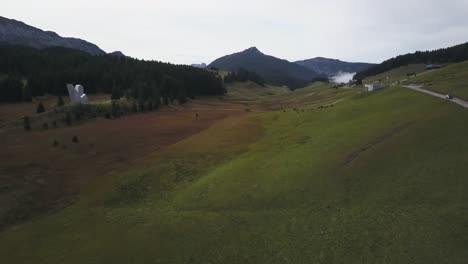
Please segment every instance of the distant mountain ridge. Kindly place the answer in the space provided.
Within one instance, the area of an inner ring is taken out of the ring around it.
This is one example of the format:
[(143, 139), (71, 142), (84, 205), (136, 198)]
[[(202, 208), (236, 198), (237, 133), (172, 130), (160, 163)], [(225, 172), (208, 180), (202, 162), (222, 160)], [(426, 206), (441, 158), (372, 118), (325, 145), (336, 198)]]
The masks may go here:
[(57, 33), (49, 31), (44, 31), (16, 20), (6, 18), (0, 16), (0, 42), (16, 45), (20, 45), (40, 49), (52, 47), (62, 47), (74, 49), (86, 52), (93, 55), (105, 55), (107, 53), (94, 44), (78, 38), (67, 38), (59, 36)]
[(303, 66), (313, 70), (318, 73), (323, 74), (329, 77), (335, 76), (342, 72), (354, 73), (363, 71), (375, 65), (371, 63), (365, 63), (357, 62), (359, 63), (341, 61), (341, 60), (319, 57), (311, 59), (298, 61), (294, 62)]
[(192, 67), (201, 68), (203, 69), (207, 67), (207, 64), (206, 63), (203, 63), (199, 64), (191, 64)]
[(221, 57), (208, 65), (209, 68), (214, 67), (226, 71), (236, 71), (240, 69), (244, 69), (258, 74), (264, 78), (266, 83), (281, 86), (287, 86), (294, 88), (304, 87), (314, 79), (320, 76), (317, 72), (295, 63), (264, 54), (255, 47), (252, 47), (244, 51)]
[(355, 80), (361, 80), (367, 77), (374, 76), (399, 67), (404, 66), (411, 64), (434, 63), (447, 63), (460, 62), (468, 60), (468, 42), (450, 47), (429, 51), (416, 51), (416, 52), (398, 56), (387, 60), (379, 64), (365, 70), (358, 72), (354, 77)]
[(115, 52), (111, 52), (107, 54), (115, 57), (127, 57), (125, 54), (120, 51), (113, 51)]

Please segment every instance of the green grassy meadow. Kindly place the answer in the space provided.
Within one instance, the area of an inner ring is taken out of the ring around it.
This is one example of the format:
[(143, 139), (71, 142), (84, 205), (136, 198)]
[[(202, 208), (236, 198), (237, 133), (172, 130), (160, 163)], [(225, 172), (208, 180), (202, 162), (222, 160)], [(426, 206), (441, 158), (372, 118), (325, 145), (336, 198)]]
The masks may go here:
[(409, 80), (408, 83), (422, 84), (427, 89), (444, 94), (451, 94), (455, 96), (463, 99), (468, 100), (468, 62), (463, 62), (461, 63), (453, 64), (427, 73), (416, 77), (416, 78)]
[(399, 81), (403, 79), (407, 79), (407, 73), (414, 73), (419, 74), (425, 72), (425, 65), (423, 64), (410, 64), (410, 65), (399, 67), (381, 74), (369, 77), (364, 79), (363, 82), (366, 83), (372, 83), (380, 80), (384, 83), (394, 83)]
[[(263, 103), (289, 109), (264, 113), (251, 113), (226, 119), (198, 134), (131, 164), (123, 171), (115, 171), (94, 180), (70, 207), (10, 228), (0, 234), (0, 263), (425, 263), (468, 263), (468, 178), (466, 162), (468, 158), (468, 111), (452, 103), (399, 87), (395, 87), (372, 93), (361, 93), (355, 90), (335, 90), (318, 84), (296, 92), (276, 91), (262, 99)], [(318, 110), (317, 106), (339, 101), (331, 107)], [(306, 111), (294, 111), (290, 109), (295, 103)]]

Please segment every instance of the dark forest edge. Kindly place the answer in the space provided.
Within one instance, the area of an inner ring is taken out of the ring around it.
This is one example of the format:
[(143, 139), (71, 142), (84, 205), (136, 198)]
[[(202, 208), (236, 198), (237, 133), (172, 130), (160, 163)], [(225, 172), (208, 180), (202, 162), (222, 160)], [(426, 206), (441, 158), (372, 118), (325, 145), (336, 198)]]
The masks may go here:
[(354, 77), (355, 80), (361, 80), (367, 77), (374, 76), (399, 67), (404, 66), (411, 64), (418, 64), (423, 63), (427, 64), (434, 63), (454, 63), (463, 61), (468, 60), (468, 43), (464, 43), (456, 46), (430, 51), (418, 51), (414, 53), (402, 55), (389, 59), (378, 65), (372, 67), (364, 71), (357, 73)]
[(30, 101), (33, 96), (41, 96), (46, 94), (61, 95), (66, 95), (67, 91), (65, 85), (68, 83), (84, 85), (86, 94), (109, 93), (124, 95), (139, 101), (173, 100), (184, 102), (189, 98), (204, 95), (220, 95), (225, 93), (223, 80), (214, 72), (183, 65), (175, 65), (161, 62), (140, 60), (127, 57), (118, 57), (106, 55), (95, 56), (76, 50), (64, 48), (49, 48), (40, 50), (21, 46), (1, 44), (0, 49), (0, 102), (9, 102)]
[(229, 72), (224, 78), (224, 82), (226, 83), (239, 82), (244, 82), (251, 81), (261, 86), (265, 86), (265, 82), (264, 78), (257, 74), (257, 73), (240, 68), (236, 71), (232, 72)]

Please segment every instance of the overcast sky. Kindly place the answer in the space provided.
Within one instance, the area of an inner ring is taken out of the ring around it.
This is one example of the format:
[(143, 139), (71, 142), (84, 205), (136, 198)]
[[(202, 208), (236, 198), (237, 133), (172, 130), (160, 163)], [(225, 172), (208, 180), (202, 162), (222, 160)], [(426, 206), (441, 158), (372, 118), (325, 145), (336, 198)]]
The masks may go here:
[(132, 57), (158, 60), (181, 64), (210, 62), (219, 57), (255, 46), (264, 53), (292, 61), (320, 56), (352, 61), (378, 62), (403, 53), (444, 47), (468, 41), (468, 0), (289, 0), (285, 1), (269, 0), (130, 0), (82, 0), (76, 1), (54, 0), (2, 0), (0, 15), (18, 20), (42, 29), (54, 31), (63, 36), (82, 38), (96, 44), (106, 51), (120, 50)]

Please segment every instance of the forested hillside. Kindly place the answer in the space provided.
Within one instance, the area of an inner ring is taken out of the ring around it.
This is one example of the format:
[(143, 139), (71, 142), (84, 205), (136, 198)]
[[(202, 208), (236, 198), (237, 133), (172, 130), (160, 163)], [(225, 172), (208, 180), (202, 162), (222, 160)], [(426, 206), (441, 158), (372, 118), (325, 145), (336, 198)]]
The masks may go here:
[[(139, 60), (131, 58), (106, 55), (93, 56), (80, 51), (64, 48), (49, 48), (41, 50), (19, 46), (5, 45), (0, 45), (0, 96), (0, 101), (15, 101), (28, 100), (31, 96), (39, 96), (47, 93), (61, 95), (67, 92), (65, 85), (68, 83), (84, 85), (87, 94), (100, 93), (109, 93), (118, 90), (122, 95), (145, 100), (149, 98), (162, 97), (170, 99), (184, 99), (198, 95), (216, 95), (225, 93), (222, 80), (216, 73), (188, 66), (176, 65), (160, 62)], [(23, 80), (23, 87), (18, 87), (18, 80)]]
[(354, 79), (358, 80), (363, 79), (367, 77), (377, 75), (395, 68), (411, 64), (430, 63), (440, 63), (459, 62), (463, 61), (468, 60), (468, 43), (467, 43), (447, 48), (440, 49), (432, 51), (418, 51), (411, 54), (401, 55), (383, 62), (380, 64), (363, 71), (355, 75)]
[(248, 71), (244, 69), (239, 69), (239, 70), (232, 72), (228, 73), (224, 78), (224, 81), (227, 85), (227, 83), (238, 82), (244, 82), (251, 81), (261, 86), (265, 86), (265, 82), (264, 80), (261, 76), (254, 72)]

